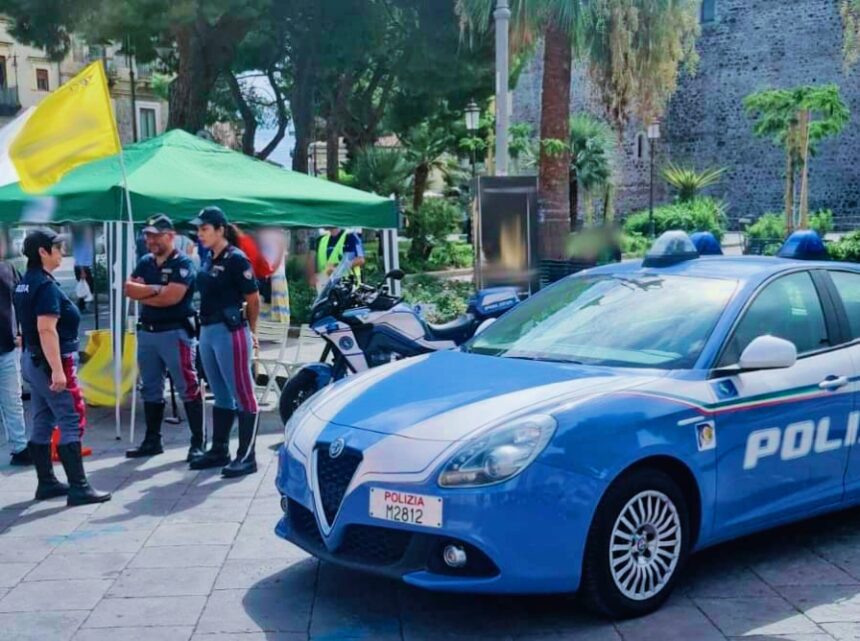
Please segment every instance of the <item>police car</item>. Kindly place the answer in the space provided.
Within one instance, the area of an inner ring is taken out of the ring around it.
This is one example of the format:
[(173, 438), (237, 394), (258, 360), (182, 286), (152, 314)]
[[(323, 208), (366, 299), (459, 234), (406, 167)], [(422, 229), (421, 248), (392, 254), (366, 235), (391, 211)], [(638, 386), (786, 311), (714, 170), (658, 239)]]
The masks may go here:
[(860, 502), (860, 265), (811, 260), (824, 246), (791, 238), (782, 252), (793, 258), (700, 256), (687, 235), (674, 231), (660, 238), (645, 259), (600, 267), (564, 279), (520, 304), (461, 348), (403, 360), (342, 381), (311, 398), (287, 423), (277, 482), (285, 514), (276, 527), (277, 534), (329, 562), (390, 576), (430, 590), (496, 593), (579, 592), (588, 606), (610, 617), (638, 616), (654, 610), (667, 599), (690, 553), (716, 543)]

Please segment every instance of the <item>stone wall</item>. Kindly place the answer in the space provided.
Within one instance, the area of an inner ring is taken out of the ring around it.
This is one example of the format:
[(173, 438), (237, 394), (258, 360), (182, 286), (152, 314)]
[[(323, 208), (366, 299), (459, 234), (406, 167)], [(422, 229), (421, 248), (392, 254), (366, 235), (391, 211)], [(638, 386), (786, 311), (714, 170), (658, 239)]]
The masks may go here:
[[(657, 149), (658, 167), (668, 159), (700, 169), (714, 165), (727, 167), (725, 178), (710, 192), (726, 200), (731, 218), (756, 217), (764, 212), (782, 210), (784, 177), (784, 153), (769, 141), (753, 138), (751, 121), (742, 110), (743, 97), (765, 88), (787, 88), (799, 85), (837, 83), (852, 112), (851, 122), (839, 137), (821, 144), (810, 164), (810, 209), (831, 207), (841, 228), (860, 226), (860, 67), (844, 73), (841, 56), (841, 25), (837, 0), (715, 0), (715, 21), (703, 24), (698, 47), (702, 59), (695, 77), (683, 77), (662, 123), (663, 137)], [(636, 138), (644, 127), (632, 122), (625, 132), (616, 163), (619, 214), (648, 206), (648, 161), (636, 159)], [(522, 74), (514, 94), (514, 121), (535, 123), (539, 122), (541, 63), (539, 52)], [(575, 70), (572, 88), (573, 109), (600, 113), (581, 70)], [(670, 197), (662, 183), (657, 192), (662, 200)]]

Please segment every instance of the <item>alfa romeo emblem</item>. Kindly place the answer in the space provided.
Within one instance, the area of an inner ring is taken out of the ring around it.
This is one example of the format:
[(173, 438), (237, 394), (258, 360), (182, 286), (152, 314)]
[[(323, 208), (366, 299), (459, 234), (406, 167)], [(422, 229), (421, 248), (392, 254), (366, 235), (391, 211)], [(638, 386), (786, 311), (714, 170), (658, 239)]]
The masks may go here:
[(343, 438), (338, 438), (330, 444), (328, 452), (330, 458), (334, 459), (340, 456), (343, 451), (345, 446), (345, 442)]

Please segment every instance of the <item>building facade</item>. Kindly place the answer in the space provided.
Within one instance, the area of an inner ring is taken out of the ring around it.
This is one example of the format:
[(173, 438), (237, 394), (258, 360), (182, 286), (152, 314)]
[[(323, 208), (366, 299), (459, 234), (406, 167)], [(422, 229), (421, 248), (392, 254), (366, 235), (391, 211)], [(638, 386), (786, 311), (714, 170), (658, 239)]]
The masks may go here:
[[(832, 208), (839, 228), (846, 229), (860, 225), (860, 68), (845, 70), (842, 59), (842, 29), (838, 0), (703, 0), (701, 34), (697, 45), (701, 60), (694, 76), (683, 75), (661, 124), (661, 136), (654, 148), (658, 171), (655, 183), (658, 203), (671, 197), (658, 174), (667, 161), (700, 169), (712, 166), (726, 167), (725, 177), (708, 192), (727, 201), (730, 218), (755, 218), (768, 211), (783, 210), (785, 153), (770, 141), (753, 138), (752, 122), (743, 109), (743, 98), (759, 90), (836, 83), (852, 113), (851, 121), (838, 137), (820, 144), (810, 163), (810, 209)], [(631, 122), (618, 145), (615, 166), (617, 192), (616, 209), (621, 214), (648, 207), (650, 150), (644, 124)], [(541, 59), (538, 54), (522, 74), (514, 95), (514, 121), (533, 123), (537, 132), (540, 106)], [(572, 86), (572, 110), (601, 113), (583, 70), (575, 68)]]
[[(140, 65), (120, 52), (117, 46), (92, 46), (77, 38), (73, 39), (71, 50), (68, 56), (60, 62), (51, 61), (43, 50), (24, 45), (14, 40), (8, 30), (8, 21), (0, 17), (0, 126), (7, 123), (22, 111), (37, 104), (52, 91), (67, 81), (87, 65), (96, 60), (104, 61), (119, 133), (123, 144), (152, 137), (164, 132), (167, 122), (167, 103), (152, 90), (152, 69), (146, 65)], [(131, 83), (132, 71), (134, 75), (135, 96), (132, 101)]]

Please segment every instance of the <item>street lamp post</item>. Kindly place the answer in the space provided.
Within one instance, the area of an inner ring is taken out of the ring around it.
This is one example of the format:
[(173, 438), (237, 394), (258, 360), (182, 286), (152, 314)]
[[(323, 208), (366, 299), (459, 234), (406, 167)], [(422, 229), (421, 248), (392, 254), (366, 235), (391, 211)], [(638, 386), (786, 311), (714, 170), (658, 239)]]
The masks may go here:
[[(466, 129), (474, 139), (474, 133), (478, 130), (479, 126), (480, 109), (474, 100), (470, 100), (465, 109), (465, 119)], [(474, 178), (476, 174), (475, 168), (476, 164), (476, 155), (474, 141), (473, 139), (471, 147), (471, 165), (472, 177)]]
[(497, 0), (494, 13), (496, 33), (496, 134), (495, 172), (497, 176), (506, 176), (508, 168), (508, 86), (509, 72), (508, 68), (509, 38), (509, 24), (511, 16), (508, 0)]
[(655, 121), (648, 127), (647, 134), (649, 142), (650, 170), (650, 184), (649, 207), (649, 232), (652, 239), (655, 237), (654, 205), (654, 149), (656, 145), (656, 141), (660, 138), (660, 126), (659, 121)]

